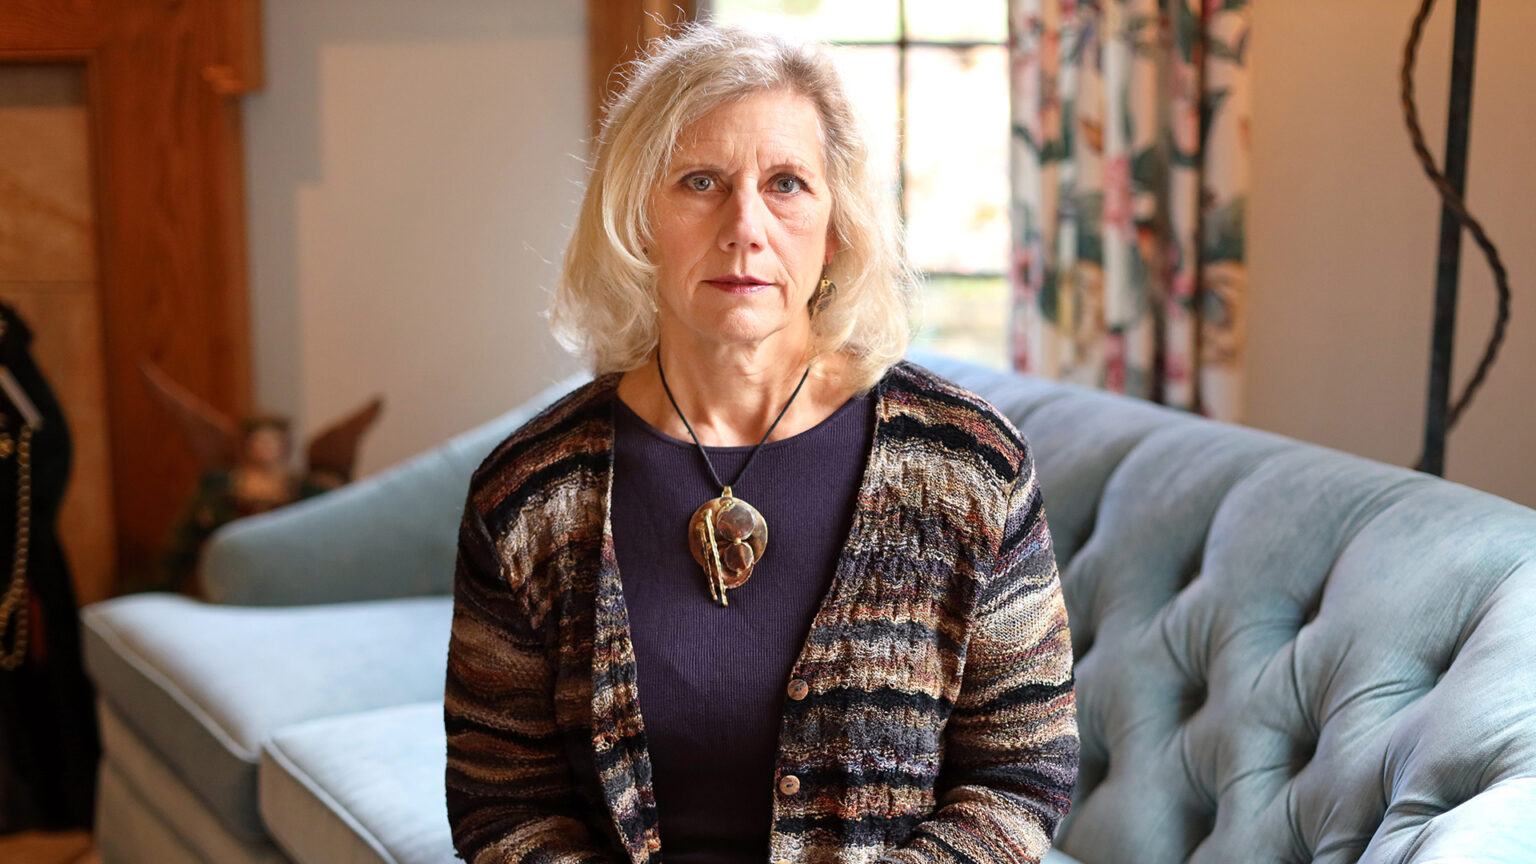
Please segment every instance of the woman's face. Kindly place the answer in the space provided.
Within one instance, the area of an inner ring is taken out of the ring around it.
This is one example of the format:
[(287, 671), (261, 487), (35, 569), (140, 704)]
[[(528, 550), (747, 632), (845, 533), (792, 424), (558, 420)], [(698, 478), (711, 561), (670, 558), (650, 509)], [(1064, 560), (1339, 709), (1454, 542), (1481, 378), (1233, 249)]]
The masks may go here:
[(725, 345), (754, 344), (778, 338), (795, 351), (809, 339), (808, 301), (835, 249), (829, 234), (831, 200), (825, 176), (818, 115), (812, 101), (787, 91), (767, 91), (716, 108), (682, 131), (677, 149), (650, 198), (653, 232), (648, 248), (651, 260), (658, 266), (658, 296), (663, 328), (687, 339)]

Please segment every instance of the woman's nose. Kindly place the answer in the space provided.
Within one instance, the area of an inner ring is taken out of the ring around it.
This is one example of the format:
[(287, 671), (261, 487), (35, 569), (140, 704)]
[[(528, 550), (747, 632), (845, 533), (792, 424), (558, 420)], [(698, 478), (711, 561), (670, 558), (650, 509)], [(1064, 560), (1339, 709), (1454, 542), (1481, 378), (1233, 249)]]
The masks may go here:
[(765, 227), (768, 216), (766, 203), (756, 189), (747, 186), (734, 192), (728, 201), (719, 237), (720, 247), (728, 252), (744, 247), (753, 250), (762, 249), (765, 243)]

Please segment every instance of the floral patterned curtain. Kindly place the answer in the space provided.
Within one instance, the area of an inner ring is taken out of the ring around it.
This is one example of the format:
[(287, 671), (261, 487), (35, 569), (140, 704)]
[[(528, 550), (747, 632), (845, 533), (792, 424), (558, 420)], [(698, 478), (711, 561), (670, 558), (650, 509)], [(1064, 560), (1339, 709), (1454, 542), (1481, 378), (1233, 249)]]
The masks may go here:
[(1009, 0), (1012, 102), (1013, 354), (1016, 369), (1125, 393), (1227, 420), (1240, 420), (1247, 284), (1244, 217), (1248, 178), (1248, 75), (1249, 9), (1247, 0)]

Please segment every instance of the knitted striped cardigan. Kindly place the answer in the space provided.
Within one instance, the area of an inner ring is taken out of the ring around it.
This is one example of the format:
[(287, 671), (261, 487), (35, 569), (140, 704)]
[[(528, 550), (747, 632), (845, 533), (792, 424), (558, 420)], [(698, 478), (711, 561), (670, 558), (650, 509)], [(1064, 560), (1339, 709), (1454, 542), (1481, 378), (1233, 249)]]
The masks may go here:
[[(776, 862), (895, 862), (941, 864), (1038, 861), (1069, 805), (1079, 759), (1069, 633), (1030, 450), (1011, 424), (983, 400), (911, 363), (900, 363), (876, 385), (876, 427), (846, 546), (793, 671), (796, 697), (784, 700), (772, 817), (771, 858)], [(460, 532), (445, 703), (448, 811), (455, 847), (472, 862), (659, 864), (662, 856), (633, 653), (608, 517), (616, 376), (608, 374), (574, 391), (504, 440), (473, 475)]]

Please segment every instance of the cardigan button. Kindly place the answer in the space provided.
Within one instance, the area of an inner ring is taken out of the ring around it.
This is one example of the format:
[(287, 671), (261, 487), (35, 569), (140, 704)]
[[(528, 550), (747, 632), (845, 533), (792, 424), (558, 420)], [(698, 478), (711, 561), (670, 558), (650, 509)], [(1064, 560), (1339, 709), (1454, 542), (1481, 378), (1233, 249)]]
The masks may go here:
[(797, 701), (803, 700), (809, 694), (809, 687), (806, 681), (797, 678), (790, 681), (788, 685), (787, 692), (790, 699)]
[(791, 796), (797, 794), (800, 789), (800, 781), (795, 775), (785, 775), (778, 781), (778, 791), (785, 796)]

